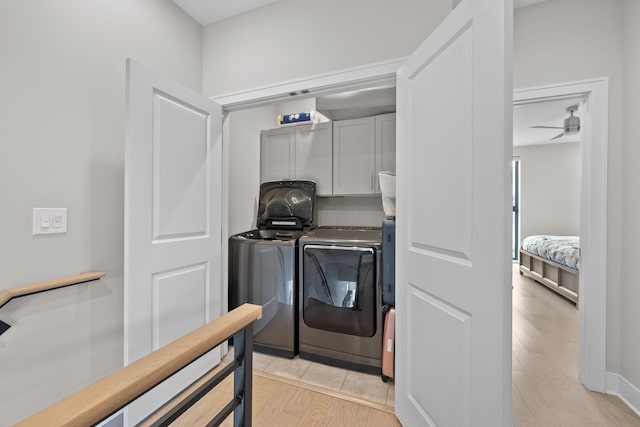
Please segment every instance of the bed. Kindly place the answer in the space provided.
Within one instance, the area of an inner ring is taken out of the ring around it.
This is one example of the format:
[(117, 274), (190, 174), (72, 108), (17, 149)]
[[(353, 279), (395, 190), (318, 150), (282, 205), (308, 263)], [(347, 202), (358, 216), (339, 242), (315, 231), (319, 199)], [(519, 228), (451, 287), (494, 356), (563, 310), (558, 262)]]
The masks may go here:
[(526, 237), (521, 244), (519, 266), (520, 274), (529, 277), (546, 286), (568, 299), (577, 304), (579, 292), (580, 245), (578, 236), (561, 236), (540, 235)]

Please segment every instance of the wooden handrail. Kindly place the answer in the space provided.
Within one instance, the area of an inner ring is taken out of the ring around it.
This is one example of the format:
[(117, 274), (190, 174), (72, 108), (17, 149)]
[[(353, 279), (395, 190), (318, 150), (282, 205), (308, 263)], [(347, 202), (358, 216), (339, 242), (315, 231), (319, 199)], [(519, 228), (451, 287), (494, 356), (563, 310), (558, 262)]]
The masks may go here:
[(73, 276), (25, 285), (12, 288), (6, 289), (0, 291), (0, 308), (2, 307), (14, 298), (42, 292), (68, 286), (95, 280), (105, 276), (104, 272), (95, 271), (83, 273)]
[(236, 332), (262, 316), (262, 309), (260, 305), (245, 304), (201, 327), (83, 389), (17, 424), (16, 426), (87, 426), (96, 424), (117, 411), (181, 369), (220, 344)]

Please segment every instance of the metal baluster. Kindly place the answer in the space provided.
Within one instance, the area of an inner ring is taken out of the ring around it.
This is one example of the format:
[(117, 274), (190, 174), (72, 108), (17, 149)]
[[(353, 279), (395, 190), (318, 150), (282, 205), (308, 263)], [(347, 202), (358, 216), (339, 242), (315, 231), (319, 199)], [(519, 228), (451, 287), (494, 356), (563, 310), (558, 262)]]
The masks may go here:
[(250, 324), (243, 329), (237, 332), (234, 336), (234, 353), (236, 360), (242, 359), (241, 366), (234, 371), (234, 396), (240, 399), (240, 404), (234, 409), (234, 427), (250, 427), (252, 424), (252, 362), (253, 340), (253, 324)]

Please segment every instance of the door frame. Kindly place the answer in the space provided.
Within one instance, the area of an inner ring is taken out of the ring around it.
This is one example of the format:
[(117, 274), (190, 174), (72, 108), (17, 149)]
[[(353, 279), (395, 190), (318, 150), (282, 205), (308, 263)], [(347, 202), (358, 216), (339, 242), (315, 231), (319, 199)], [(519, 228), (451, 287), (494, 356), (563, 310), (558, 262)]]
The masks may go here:
[(514, 195), (514, 200), (513, 211), (515, 214), (514, 221), (514, 232), (511, 240), (513, 247), (513, 262), (519, 262), (520, 260), (518, 248), (518, 243), (521, 238), (521, 222), (520, 218), (521, 202), (521, 194), (520, 187), (521, 175), (520, 158), (512, 157), (512, 169), (514, 169), (512, 176), (512, 184), (515, 188)]
[[(539, 102), (556, 98), (582, 96), (585, 101), (583, 105), (590, 116), (583, 126), (581, 204), (580, 235), (585, 237), (591, 249), (583, 253), (583, 265), (587, 266), (588, 280), (583, 268), (580, 277), (580, 333), (581, 343), (580, 354), (579, 379), (588, 389), (606, 393), (606, 314), (607, 186), (608, 112), (608, 77), (513, 90), (513, 103)], [(294, 96), (309, 97), (387, 83), (395, 83), (397, 70), (404, 63), (405, 57), (391, 60), (283, 82), (237, 92), (210, 97), (223, 107), (223, 204), (228, 202), (228, 189), (229, 133), (228, 112), (256, 107), (278, 101), (289, 100)], [(227, 281), (228, 258), (226, 243), (222, 245), (223, 284)], [(228, 232), (228, 214), (223, 212), (223, 243)], [(227, 289), (222, 287), (222, 311), (226, 313)]]
[(580, 222), (581, 256), (579, 282), (580, 349), (578, 379), (590, 390), (606, 393), (606, 291), (607, 269), (607, 165), (608, 143), (608, 77), (514, 90), (513, 105), (518, 105), (579, 96), (582, 100), (581, 168), (580, 209)]
[[(393, 83), (395, 85), (397, 69), (404, 63), (406, 58), (403, 57), (366, 65), (272, 84), (266, 86), (220, 95), (212, 96), (208, 98), (222, 106), (223, 119), (222, 126), (222, 158), (223, 166), (222, 177), (223, 185), (222, 200), (223, 206), (228, 206), (229, 196), (228, 192), (229, 176), (229, 150), (230, 130), (229, 113), (235, 111), (257, 107), (280, 101), (290, 100), (295, 97), (300, 99), (349, 90)], [(222, 218), (222, 255), (221, 260), (223, 268), (222, 277), (222, 283), (228, 283), (228, 225), (229, 221), (227, 209), (223, 209)], [(225, 314), (228, 310), (228, 288), (222, 285), (221, 296), (221, 312)], [(223, 344), (223, 354), (227, 351), (226, 344)]]

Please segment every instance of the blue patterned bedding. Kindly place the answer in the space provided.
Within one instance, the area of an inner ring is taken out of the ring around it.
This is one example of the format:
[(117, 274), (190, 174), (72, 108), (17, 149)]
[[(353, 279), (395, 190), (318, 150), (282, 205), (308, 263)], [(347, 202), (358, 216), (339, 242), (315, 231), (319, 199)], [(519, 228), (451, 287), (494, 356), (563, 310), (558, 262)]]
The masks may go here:
[(560, 236), (541, 235), (527, 237), (523, 240), (522, 249), (535, 255), (545, 258), (573, 269), (579, 270), (580, 258), (580, 245), (578, 236)]

